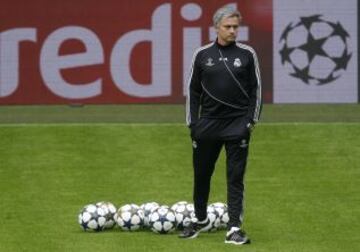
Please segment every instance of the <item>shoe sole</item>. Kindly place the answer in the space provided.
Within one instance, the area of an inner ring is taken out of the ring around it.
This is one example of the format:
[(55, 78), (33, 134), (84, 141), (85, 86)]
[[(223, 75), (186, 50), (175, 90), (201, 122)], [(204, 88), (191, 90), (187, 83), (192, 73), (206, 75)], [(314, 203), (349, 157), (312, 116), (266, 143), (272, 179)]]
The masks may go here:
[(187, 237), (178, 236), (180, 237), (178, 238), (185, 239), (192, 239), (196, 238), (201, 231), (199, 231), (195, 233), (191, 236)]
[(227, 244), (242, 245), (246, 244), (250, 244), (250, 240), (248, 238), (246, 241), (242, 242), (228, 241), (225, 240), (226, 245)]
[(200, 232), (201, 231), (197, 232), (192, 236), (185, 238), (186, 239), (193, 239), (197, 237)]
[(205, 231), (206, 229), (211, 227), (211, 222), (209, 222), (209, 224), (201, 229), (193, 235), (189, 237), (181, 237), (179, 238), (188, 239), (192, 239), (196, 238), (199, 234), (201, 232)]

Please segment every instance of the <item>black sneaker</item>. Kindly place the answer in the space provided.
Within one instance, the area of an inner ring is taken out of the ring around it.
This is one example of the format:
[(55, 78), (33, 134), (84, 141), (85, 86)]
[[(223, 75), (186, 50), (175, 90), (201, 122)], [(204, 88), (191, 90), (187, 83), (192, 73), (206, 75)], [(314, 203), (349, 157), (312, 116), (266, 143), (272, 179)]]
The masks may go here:
[(248, 244), (250, 243), (250, 239), (249, 239), (244, 231), (239, 228), (233, 227), (232, 227), (230, 231), (227, 232), (226, 236), (225, 243), (233, 244), (237, 245)]
[(197, 220), (191, 221), (190, 225), (187, 227), (185, 227), (183, 231), (179, 234), (179, 238), (185, 238), (189, 239), (196, 238), (200, 232), (205, 231), (211, 227), (211, 224), (209, 218), (208, 219), (207, 217), (206, 222), (202, 223), (197, 222)]

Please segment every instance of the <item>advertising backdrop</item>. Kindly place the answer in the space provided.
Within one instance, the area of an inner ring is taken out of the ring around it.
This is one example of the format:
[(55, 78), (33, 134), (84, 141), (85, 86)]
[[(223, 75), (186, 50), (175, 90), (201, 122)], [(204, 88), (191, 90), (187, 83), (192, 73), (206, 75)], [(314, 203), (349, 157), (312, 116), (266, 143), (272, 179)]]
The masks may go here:
[(218, 8), (230, 4), (238, 8), (243, 16), (238, 41), (252, 46), (257, 52), (261, 69), (264, 101), (268, 103), (296, 103), (339, 102), (358, 103), (358, 17), (356, 0), (339, 1), (331, 0), (272, 0), (212, 1), (200, 0), (194, 1), (132, 0), (79, 0), (75, 1), (65, 0), (2, 0), (0, 11), (0, 104), (66, 104), (70, 103), (103, 104), (148, 103), (183, 103), (186, 93), (186, 82), (193, 52), (198, 47), (214, 40), (216, 36), (212, 23), (212, 16)]

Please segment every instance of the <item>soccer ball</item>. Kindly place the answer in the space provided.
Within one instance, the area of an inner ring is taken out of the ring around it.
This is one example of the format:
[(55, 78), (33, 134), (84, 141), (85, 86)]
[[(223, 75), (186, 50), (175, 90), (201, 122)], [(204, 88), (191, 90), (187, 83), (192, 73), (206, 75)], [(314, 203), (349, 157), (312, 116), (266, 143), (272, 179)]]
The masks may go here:
[(109, 229), (114, 227), (115, 223), (114, 214), (115, 216), (116, 211), (117, 211), (115, 206), (110, 202), (105, 202), (104, 201), (96, 203), (96, 206), (101, 208), (103, 209), (105, 213), (106, 221), (104, 227), (105, 229)]
[(214, 231), (218, 229), (220, 225), (220, 221), (219, 216), (217, 212), (214, 207), (209, 205), (207, 208), (207, 215), (210, 221), (210, 225), (211, 224), (208, 228), (204, 229), (204, 231), (210, 231), (208, 232)]
[(78, 221), (84, 231), (97, 231), (95, 232), (101, 231), (104, 229), (106, 222), (106, 213), (103, 208), (99, 207), (94, 204), (90, 204), (88, 205), (87, 205), (83, 208), (78, 216)]
[(177, 202), (171, 206), (171, 210), (175, 211), (176, 208), (180, 205), (185, 205), (189, 203), (186, 201), (180, 201), (178, 202)]
[(174, 231), (176, 226), (176, 220), (175, 213), (167, 206), (161, 206), (157, 208), (149, 215), (149, 223), (151, 230), (157, 233), (161, 234), (165, 234)]
[(195, 218), (194, 207), (194, 205), (189, 203), (185, 201), (181, 201), (176, 203), (170, 208), (174, 211), (176, 219), (177, 225), (176, 227), (181, 230), (188, 226), (191, 222), (191, 219)]
[(144, 225), (145, 227), (149, 227), (149, 217), (150, 213), (156, 209), (156, 208), (160, 206), (158, 203), (154, 202), (149, 202), (141, 205), (140, 208), (143, 210), (144, 214)]
[(140, 229), (143, 225), (144, 221), (144, 213), (143, 211), (138, 205), (134, 204), (126, 204), (118, 209), (118, 210), (114, 216), (114, 218), (117, 223), (120, 227), (122, 229), (126, 231), (132, 231)]
[(281, 48), (279, 52), (281, 57), (281, 62), (289, 71), (290, 76), (298, 79), (308, 85), (322, 85), (330, 83), (339, 78), (346, 69), (352, 55), (349, 49), (348, 40), (350, 36), (341, 23), (337, 22), (336, 23), (326, 20), (320, 15), (312, 15), (314, 16), (300, 17), (299, 21), (289, 23), (283, 32), (280, 38)]
[(219, 202), (215, 202), (217, 203), (210, 204), (209, 207), (213, 207), (217, 213), (219, 218), (220, 222), (219, 228), (226, 228), (229, 221), (228, 209), (226, 204)]

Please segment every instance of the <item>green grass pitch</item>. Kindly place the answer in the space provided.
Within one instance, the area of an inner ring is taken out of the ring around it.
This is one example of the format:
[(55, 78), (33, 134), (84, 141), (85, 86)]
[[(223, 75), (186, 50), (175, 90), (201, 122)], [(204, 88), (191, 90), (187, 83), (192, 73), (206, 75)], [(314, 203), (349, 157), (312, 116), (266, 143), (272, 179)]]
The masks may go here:
[[(195, 240), (179, 240), (176, 234), (160, 235), (147, 231), (125, 232), (118, 229), (97, 233), (87, 233), (82, 231), (77, 223), (78, 212), (85, 204), (102, 200), (108, 200), (119, 206), (126, 203), (141, 203), (152, 201), (170, 205), (180, 200), (192, 201), (191, 143), (185, 126), (177, 123), (167, 124), (83, 123), (71, 124), (58, 123), (48, 124), (0, 124), (0, 214), (0, 251), (222, 251), (327, 251), (360, 251), (360, 122), (348, 123), (260, 123), (253, 134), (246, 177), (245, 220), (244, 226), (252, 240), (252, 245), (240, 247), (224, 244), (225, 231), (202, 234)], [(224, 153), (222, 153), (213, 176), (210, 202), (226, 201)]]

